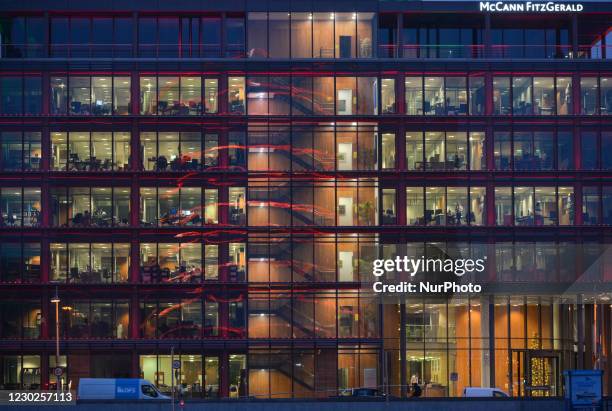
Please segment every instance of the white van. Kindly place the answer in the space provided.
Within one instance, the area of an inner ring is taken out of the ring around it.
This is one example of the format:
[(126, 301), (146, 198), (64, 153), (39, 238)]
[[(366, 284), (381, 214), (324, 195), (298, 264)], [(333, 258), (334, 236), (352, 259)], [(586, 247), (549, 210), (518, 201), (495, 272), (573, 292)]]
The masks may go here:
[(90, 378), (83, 378), (79, 380), (77, 395), (77, 399), (82, 400), (170, 400), (170, 397), (161, 394), (153, 384), (146, 380), (142, 379), (132, 379)]
[(501, 390), (496, 388), (478, 387), (465, 387), (463, 391), (463, 397), (489, 397), (506, 398), (510, 396), (507, 393)]

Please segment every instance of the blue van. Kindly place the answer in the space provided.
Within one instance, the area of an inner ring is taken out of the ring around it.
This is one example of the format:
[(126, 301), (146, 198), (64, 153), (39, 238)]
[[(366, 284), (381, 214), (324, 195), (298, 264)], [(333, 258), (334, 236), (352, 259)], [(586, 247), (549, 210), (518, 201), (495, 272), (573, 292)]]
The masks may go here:
[(161, 394), (153, 384), (146, 380), (142, 379), (133, 379), (91, 378), (83, 378), (79, 380), (77, 395), (77, 400), (170, 400), (170, 397)]

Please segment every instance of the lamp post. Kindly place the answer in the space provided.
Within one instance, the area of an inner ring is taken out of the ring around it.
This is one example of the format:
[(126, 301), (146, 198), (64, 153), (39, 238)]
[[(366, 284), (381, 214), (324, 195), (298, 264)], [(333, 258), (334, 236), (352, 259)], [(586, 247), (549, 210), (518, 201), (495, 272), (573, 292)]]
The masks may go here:
[[(59, 368), (60, 358), (60, 347), (59, 324), (59, 307), (60, 299), (58, 293), (58, 287), (56, 287), (55, 294), (50, 301), (55, 304), (55, 327), (56, 345), (55, 368)], [(56, 388), (59, 393), (61, 390), (61, 376), (54, 372), (56, 376)]]

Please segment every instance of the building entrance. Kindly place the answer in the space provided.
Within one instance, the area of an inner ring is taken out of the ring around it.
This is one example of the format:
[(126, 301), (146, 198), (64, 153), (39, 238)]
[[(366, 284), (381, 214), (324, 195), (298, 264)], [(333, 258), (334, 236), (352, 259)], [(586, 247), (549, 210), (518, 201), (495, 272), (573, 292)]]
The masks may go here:
[(562, 395), (561, 389), (560, 372), (560, 366), (561, 352), (552, 350), (531, 350), (512, 350), (512, 362), (513, 366), (512, 377), (511, 395), (532, 397), (553, 396), (558, 396)]

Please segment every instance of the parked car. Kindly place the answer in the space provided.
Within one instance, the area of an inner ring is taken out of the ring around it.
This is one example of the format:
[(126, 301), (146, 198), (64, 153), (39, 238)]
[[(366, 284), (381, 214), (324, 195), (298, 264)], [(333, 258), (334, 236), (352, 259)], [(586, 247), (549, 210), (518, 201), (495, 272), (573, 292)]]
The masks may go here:
[(465, 387), (463, 391), (463, 397), (491, 397), (506, 398), (510, 396), (507, 393), (497, 388), (479, 387)]

